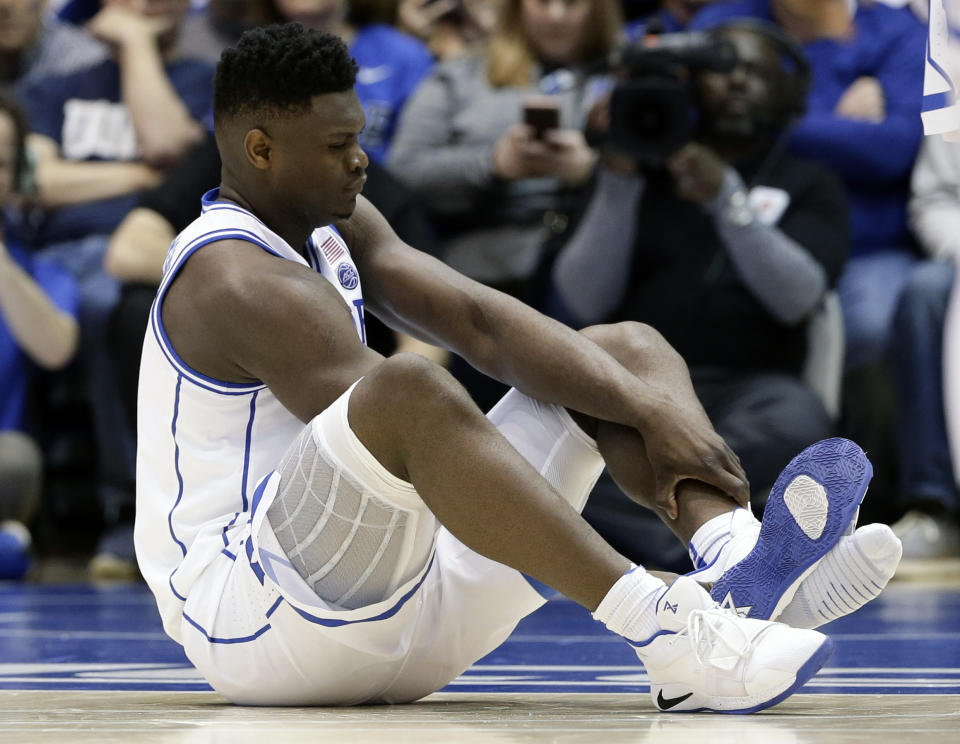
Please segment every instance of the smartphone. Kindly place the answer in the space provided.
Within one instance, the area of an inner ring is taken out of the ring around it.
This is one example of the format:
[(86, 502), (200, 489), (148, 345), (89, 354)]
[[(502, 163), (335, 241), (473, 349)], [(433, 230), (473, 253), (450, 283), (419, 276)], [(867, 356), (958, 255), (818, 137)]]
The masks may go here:
[(531, 96), (524, 99), (523, 108), (523, 121), (534, 129), (536, 138), (542, 139), (546, 130), (551, 129), (558, 129), (560, 124), (559, 105), (556, 99), (550, 96)]

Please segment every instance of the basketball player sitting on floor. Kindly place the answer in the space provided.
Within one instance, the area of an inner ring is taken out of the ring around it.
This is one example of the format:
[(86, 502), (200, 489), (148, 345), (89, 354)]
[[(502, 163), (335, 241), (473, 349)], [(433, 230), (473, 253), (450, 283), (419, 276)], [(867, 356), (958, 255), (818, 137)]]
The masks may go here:
[[(575, 600), (634, 647), (650, 678), (654, 702), (663, 710), (753, 711), (775, 704), (801, 686), (827, 659), (831, 641), (811, 628), (860, 607), (879, 593), (896, 568), (900, 546), (886, 527), (853, 528), (872, 470), (863, 452), (848, 440), (821, 441), (794, 459), (775, 487), (761, 526), (746, 507), (748, 488), (736, 457), (715, 433), (693, 393), (684, 361), (652, 330), (636, 323), (571, 331), (509, 297), (472, 282), (400, 241), (361, 194), (367, 157), (357, 143), (365, 118), (353, 89), (356, 67), (339, 38), (290, 24), (252, 30), (222, 56), (215, 81), (215, 132), (223, 163), (221, 187), (204, 195), (203, 214), (172, 243), (145, 342), (140, 382), (136, 547), (141, 570), (157, 598), (165, 629), (218, 692), (241, 704), (335, 705), (412, 701), (439, 689), (505, 640), (519, 620), (542, 605), (540, 582)], [(631, 564), (600, 539), (578, 515), (605, 461), (624, 491), (659, 514), (707, 567), (694, 578), (655, 574)], [(382, 358), (363, 344), (365, 307), (396, 329), (448, 348), (514, 389), (485, 417), (445, 370), (413, 354)]]

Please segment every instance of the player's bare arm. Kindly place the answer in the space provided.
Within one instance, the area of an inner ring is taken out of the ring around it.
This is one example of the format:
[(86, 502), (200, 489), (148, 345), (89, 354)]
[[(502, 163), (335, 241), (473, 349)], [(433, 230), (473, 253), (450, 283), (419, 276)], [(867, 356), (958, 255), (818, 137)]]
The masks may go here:
[(666, 389), (654, 387), (629, 371), (592, 341), (508, 296), (469, 279), (436, 260), (404, 244), (374, 207), (361, 198), (352, 217), (337, 225), (350, 247), (363, 278), (368, 307), (392, 327), (456, 352), (481, 371), (542, 401), (557, 403), (590, 416), (636, 428), (643, 435), (662, 498), (668, 499), (678, 481), (692, 477), (715, 486), (745, 505), (750, 495), (739, 461), (713, 429), (701, 409), (692, 410), (679, 406)]
[(193, 254), (170, 287), (162, 311), (166, 332), (181, 358), (196, 371), (217, 379), (230, 382), (264, 381), (288, 409), (306, 423), (341, 395), (351, 384), (382, 362), (382, 357), (359, 342), (349, 311), (328, 281), (306, 267), (273, 256), (252, 243), (231, 240), (211, 244)]

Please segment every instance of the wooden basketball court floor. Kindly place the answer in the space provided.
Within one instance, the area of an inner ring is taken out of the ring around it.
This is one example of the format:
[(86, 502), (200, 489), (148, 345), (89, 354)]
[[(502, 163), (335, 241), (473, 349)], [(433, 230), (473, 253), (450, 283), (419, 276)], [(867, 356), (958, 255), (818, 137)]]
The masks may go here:
[(631, 649), (603, 629), (575, 604), (562, 598), (554, 600), (520, 624), (509, 640), (446, 688), (416, 705), (343, 709), (242, 708), (229, 705), (205, 684), (176, 645), (163, 634), (151, 594), (140, 584), (103, 586), (0, 584), (0, 743), (71, 742), (282, 744), (286, 742), (417, 742), (553, 742), (572, 743), (669, 742), (673, 744), (776, 744), (904, 741), (960, 744), (960, 565), (949, 581), (893, 582), (879, 599), (859, 611), (824, 628), (837, 644), (832, 660), (802, 691), (777, 707), (753, 716), (659, 714), (652, 708), (646, 677)]

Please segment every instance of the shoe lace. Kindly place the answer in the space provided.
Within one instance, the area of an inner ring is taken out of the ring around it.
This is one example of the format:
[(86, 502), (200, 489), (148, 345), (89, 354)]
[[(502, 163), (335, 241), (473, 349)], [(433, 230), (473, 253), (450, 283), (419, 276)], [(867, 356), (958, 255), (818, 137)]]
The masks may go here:
[(723, 671), (731, 671), (750, 650), (753, 643), (737, 622), (738, 616), (732, 610), (718, 608), (703, 610), (694, 610), (689, 613), (687, 629), (692, 649), (698, 661), (703, 665), (709, 665)]

